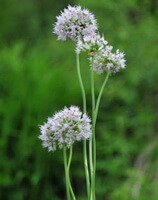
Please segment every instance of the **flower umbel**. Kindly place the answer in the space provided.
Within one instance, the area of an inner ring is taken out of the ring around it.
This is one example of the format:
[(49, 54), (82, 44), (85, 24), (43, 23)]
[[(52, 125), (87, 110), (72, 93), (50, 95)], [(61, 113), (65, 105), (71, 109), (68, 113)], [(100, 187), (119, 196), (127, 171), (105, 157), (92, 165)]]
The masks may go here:
[(100, 51), (105, 48), (105, 46), (109, 43), (103, 38), (105, 37), (102, 37), (98, 34), (94, 33), (94, 34), (86, 36), (81, 40), (78, 40), (76, 48), (76, 53), (81, 53), (79, 52), (84, 51), (88, 52), (89, 55), (92, 56), (97, 52)]
[(97, 28), (97, 23), (95, 18), (93, 14), (86, 9), (82, 9), (81, 6), (75, 6), (73, 7), (69, 5), (62, 13), (61, 11), (61, 15), (57, 16), (57, 21), (55, 24), (54, 29), (54, 33), (57, 34), (59, 40), (65, 40), (68, 38), (73, 39), (71, 40), (78, 41), (76, 40), (81, 39), (85, 36), (89, 36), (88, 35), (94, 34), (98, 27)]
[(91, 134), (91, 127), (90, 123), (91, 121), (87, 114), (83, 114), (79, 109), (79, 108), (75, 106), (72, 106), (68, 108), (66, 107), (61, 111), (57, 113), (53, 116), (49, 118), (48, 118), (47, 122), (40, 126), (41, 134), (39, 137), (42, 141), (43, 142), (43, 146), (48, 148), (49, 151), (54, 151), (59, 148), (60, 149), (64, 148), (62, 147), (64, 146), (68, 148), (76, 141), (85, 140), (90, 138)]
[[(77, 41), (76, 52), (78, 54), (82, 51), (86, 51), (90, 57), (91, 65), (93, 65), (93, 70), (99, 74), (103, 73), (105, 71), (109, 71), (110, 73), (114, 73), (119, 71), (121, 68), (125, 68), (125, 63), (126, 61), (124, 57), (126, 55), (118, 50), (116, 50), (116, 54), (112, 52), (113, 47), (107, 44), (109, 43), (104, 39), (103, 35), (102, 37), (98, 34), (94, 33), (94, 34), (87, 36), (85, 36)], [(93, 64), (92, 62), (93, 59)]]
[(124, 57), (125, 57), (125, 54), (116, 49), (116, 53), (113, 53), (111, 52), (113, 48), (112, 46), (106, 46), (105, 49), (97, 53), (94, 57), (93, 70), (99, 74), (103, 73), (105, 71), (109, 71), (110, 73), (114, 73), (119, 71), (120, 69), (124, 69), (126, 65), (125, 64), (126, 61)]

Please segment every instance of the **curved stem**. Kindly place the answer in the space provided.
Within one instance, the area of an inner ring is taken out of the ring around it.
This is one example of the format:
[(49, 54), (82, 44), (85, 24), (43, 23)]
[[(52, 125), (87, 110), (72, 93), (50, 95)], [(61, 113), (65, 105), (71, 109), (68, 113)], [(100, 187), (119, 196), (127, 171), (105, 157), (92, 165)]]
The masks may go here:
[(89, 141), (89, 156), (90, 170), (91, 185), (90, 192), (90, 200), (93, 200), (93, 173), (94, 173), (93, 169), (93, 165), (92, 150), (92, 135)]
[(87, 144), (85, 139), (83, 142), (83, 147), (84, 161), (85, 170), (86, 180), (86, 185), (88, 200), (89, 200), (90, 196), (90, 182), (89, 178), (90, 180), (89, 175), (88, 163), (87, 158)]
[[(87, 146), (86, 141), (87, 140), (83, 141), (83, 152), (84, 160), (84, 164), (86, 179), (86, 185), (88, 198), (89, 200), (90, 194), (90, 188), (89, 173), (88, 165), (87, 156)], [(82, 79), (80, 69), (79, 54), (76, 54), (77, 70), (78, 77), (81, 90), (82, 94), (83, 104), (83, 112), (86, 113), (86, 99), (85, 90), (84, 88)]]
[(93, 154), (93, 161), (91, 157), (91, 160), (93, 163), (91, 177), (92, 184), (91, 189), (91, 195), (93, 198), (95, 200), (95, 179), (96, 163), (96, 146), (95, 131), (95, 97), (94, 82), (94, 75), (93, 66), (94, 58), (92, 58), (92, 62), (91, 77), (91, 87), (92, 103), (92, 137), (90, 143), (90, 148)]
[(70, 179), (70, 175), (69, 170), (70, 172), (70, 167), (71, 163), (73, 150), (73, 146), (71, 146), (70, 149), (70, 151), (68, 163), (67, 167), (68, 175), (69, 187), (72, 197), (73, 200), (76, 200), (73, 190), (71, 184)]
[(95, 111), (95, 115), (94, 124), (96, 124), (96, 123), (98, 112), (100, 101), (104, 88), (108, 80), (110, 73), (111, 72), (107, 72), (107, 74), (103, 83), (100, 91), (97, 99)]
[(81, 74), (80, 67), (79, 54), (76, 54), (77, 68), (77, 72), (80, 86), (82, 94), (83, 104), (83, 112), (86, 112), (86, 98), (85, 91), (82, 79)]
[(69, 184), (68, 172), (67, 167), (67, 160), (66, 151), (66, 147), (63, 147), (63, 155), (64, 161), (65, 175), (65, 180), (66, 188), (67, 200), (70, 200), (70, 197)]

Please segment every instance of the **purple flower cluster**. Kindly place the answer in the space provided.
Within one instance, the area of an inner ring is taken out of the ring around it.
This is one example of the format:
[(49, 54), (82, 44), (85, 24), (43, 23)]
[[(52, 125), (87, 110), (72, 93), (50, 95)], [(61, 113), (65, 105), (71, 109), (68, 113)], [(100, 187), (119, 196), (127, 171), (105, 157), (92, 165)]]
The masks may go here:
[[(114, 53), (111, 52), (112, 48), (112, 46), (106, 46), (105, 49), (104, 49), (99, 52), (94, 56), (94, 60), (93, 63), (91, 63), (93, 66), (93, 70), (99, 74), (103, 73), (105, 71), (112, 73), (116, 73), (117, 72), (121, 69), (124, 69), (126, 65), (125, 64), (126, 60), (124, 58), (125, 54), (121, 52), (118, 50)], [(90, 60), (92, 61), (92, 57)]]
[(64, 146), (68, 148), (76, 141), (86, 140), (90, 138), (91, 134), (91, 125), (90, 123), (91, 121), (87, 114), (83, 114), (77, 106), (72, 106), (68, 108), (66, 107), (61, 111), (60, 111), (53, 116), (49, 118), (48, 118), (47, 122), (40, 126), (41, 134), (39, 137), (42, 141), (44, 147), (48, 148), (49, 151), (54, 151), (57, 149), (62, 149), (63, 147)]
[(94, 33), (94, 34), (86, 36), (81, 40), (78, 40), (76, 48), (76, 53), (80, 53), (82, 51), (86, 51), (91, 55), (93, 56), (95, 53), (105, 48), (108, 43), (104, 38), (105, 37), (102, 37), (98, 34)]
[(57, 34), (58, 38), (58, 40), (65, 40), (68, 38), (73, 39), (71, 40), (77, 41), (85, 36), (87, 36), (93, 34), (97, 29), (97, 23), (95, 18), (93, 14), (86, 9), (82, 9), (81, 6), (75, 6), (73, 7), (69, 5), (62, 13), (61, 11), (61, 15), (57, 16), (57, 21), (55, 24), (54, 29), (54, 33)]
[(66, 40), (68, 37), (76, 42), (76, 53), (78, 54), (82, 51), (86, 51), (90, 57), (91, 65), (92, 65), (92, 69), (99, 74), (103, 73), (105, 71), (112, 73), (118, 72), (120, 69), (124, 69), (126, 65), (125, 64), (126, 60), (125, 59), (125, 54), (116, 49), (116, 53), (112, 52), (113, 47), (108, 45), (108, 42), (102, 37), (96, 32), (98, 32), (98, 28), (96, 20), (93, 14), (86, 9), (82, 9), (81, 6), (68, 6), (68, 8), (64, 9), (60, 16), (57, 17), (57, 21), (54, 28), (54, 33), (57, 34), (59, 40)]

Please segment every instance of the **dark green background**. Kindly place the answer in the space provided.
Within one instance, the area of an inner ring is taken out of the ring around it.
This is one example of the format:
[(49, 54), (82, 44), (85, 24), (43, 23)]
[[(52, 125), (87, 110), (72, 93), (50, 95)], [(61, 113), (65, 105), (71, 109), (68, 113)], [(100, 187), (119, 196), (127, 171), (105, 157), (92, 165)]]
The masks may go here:
[[(98, 21), (100, 33), (104, 33), (110, 44), (126, 53), (127, 68), (111, 77), (104, 92), (100, 108), (97, 127), (97, 200), (158, 200), (158, 194), (158, 111), (158, 1), (154, 0), (82, 0), (78, 1), (56, 0), (0, 0), (0, 200), (60, 200), (65, 198), (64, 174), (62, 156), (62, 150), (54, 153), (48, 153), (46, 149), (42, 148), (40, 140), (38, 139), (39, 131), (38, 125), (42, 123), (56, 111), (72, 104), (82, 106), (82, 100), (76, 72), (76, 65), (74, 49), (76, 45), (71, 41), (62, 42), (56, 40), (56, 36), (52, 34), (52, 25), (55, 21), (55, 16), (59, 14), (61, 9), (69, 4), (73, 5), (78, 4), (84, 6), (94, 13)], [(73, 162), (71, 167), (72, 181), (78, 200), (86, 200), (85, 196), (84, 173), (82, 161), (82, 143), (77, 143), (74, 148)], [(86, 55), (82, 53), (81, 60), (81, 65), (84, 82), (86, 86), (89, 115), (91, 106), (89, 79), (89, 65)], [(105, 75), (96, 75), (96, 95)]]

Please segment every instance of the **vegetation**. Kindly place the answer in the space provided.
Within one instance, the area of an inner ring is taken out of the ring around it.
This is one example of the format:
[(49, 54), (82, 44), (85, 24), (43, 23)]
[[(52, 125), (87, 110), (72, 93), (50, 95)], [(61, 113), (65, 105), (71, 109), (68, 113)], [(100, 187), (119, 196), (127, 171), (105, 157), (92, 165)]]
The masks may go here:
[[(96, 189), (98, 200), (157, 200), (158, 196), (157, 186), (158, 182), (158, 138), (157, 133), (158, 127), (157, 116), (158, 110), (157, 106), (158, 90), (157, 82), (158, 72), (158, 49), (157, 45), (158, 39), (158, 3), (154, 0), (135, 1), (131, 0), (116, 1), (112, 0), (61, 1), (37, 0), (20, 1), (0, 0), (0, 20), (1, 24), (0, 41), (0, 134), (0, 199), (5, 200), (56, 200), (65, 199), (64, 174), (62, 159), (62, 152), (48, 153), (46, 149), (42, 149), (40, 140), (38, 139), (39, 131), (38, 125), (44, 122), (47, 116), (51, 116), (56, 111), (61, 109), (64, 105), (69, 106), (73, 104), (82, 106), (82, 102), (75, 64), (75, 54), (72, 49), (73, 45), (71, 41), (63, 43), (56, 41), (56, 37), (52, 33), (52, 26), (59, 11), (69, 4), (79, 4), (88, 8), (97, 16), (100, 25), (100, 33), (105, 32), (105, 37), (110, 43), (126, 53), (127, 63), (127, 69), (111, 77), (103, 94), (96, 131), (97, 135), (97, 185)], [(82, 144), (78, 143), (74, 148), (74, 154), (72, 164), (72, 170), (73, 176), (72, 183), (77, 194), (84, 194), (79, 200), (85, 200), (85, 194), (84, 169), (82, 163)], [(86, 80), (85, 85), (89, 92), (89, 84), (88, 59), (87, 62), (81, 62), (82, 73)], [(96, 75), (96, 90), (97, 92), (105, 77)], [(89, 109), (91, 100), (90, 93), (87, 97)]]

